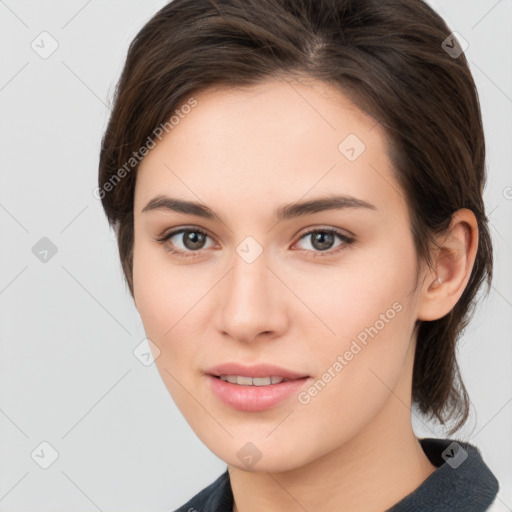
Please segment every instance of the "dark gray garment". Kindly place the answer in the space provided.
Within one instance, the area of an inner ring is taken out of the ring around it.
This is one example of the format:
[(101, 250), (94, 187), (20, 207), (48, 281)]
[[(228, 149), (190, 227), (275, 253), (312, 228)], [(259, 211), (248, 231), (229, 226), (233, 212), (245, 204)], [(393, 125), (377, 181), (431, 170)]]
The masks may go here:
[[(484, 462), (478, 449), (469, 443), (448, 439), (420, 438), (421, 446), (432, 464), (438, 467), (420, 486), (389, 509), (388, 512), (482, 512), (487, 510), (495, 498), (499, 489), (498, 481)], [(233, 512), (233, 497), (227, 468), (224, 473), (175, 512)]]

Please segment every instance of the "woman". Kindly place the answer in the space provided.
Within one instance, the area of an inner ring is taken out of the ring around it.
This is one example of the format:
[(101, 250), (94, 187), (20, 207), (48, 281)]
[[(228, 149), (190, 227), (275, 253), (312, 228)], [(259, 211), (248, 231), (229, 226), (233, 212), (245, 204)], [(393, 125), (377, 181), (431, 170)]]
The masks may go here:
[(220, 477), (181, 507), (178, 511), (425, 511), (486, 511), (498, 492), (498, 483), (474, 445), (451, 439), (417, 439), (411, 424), (411, 407), (457, 431), (468, 416), (468, 397), (459, 375), (454, 349), (481, 284), (492, 277), (492, 251), (482, 195), (485, 178), (485, 145), (477, 93), (462, 47), (441, 18), (421, 0), (176, 0), (162, 8), (141, 30), (130, 47), (101, 149), (98, 193), (110, 223), (115, 228), (125, 277), (141, 318), (163, 381), (192, 429), (211, 451), (228, 464)]

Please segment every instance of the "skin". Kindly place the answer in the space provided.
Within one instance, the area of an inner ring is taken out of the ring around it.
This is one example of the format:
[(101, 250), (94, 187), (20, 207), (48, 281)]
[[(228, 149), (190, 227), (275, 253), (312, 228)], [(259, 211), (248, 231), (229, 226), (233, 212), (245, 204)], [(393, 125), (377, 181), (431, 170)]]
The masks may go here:
[[(270, 80), (246, 89), (210, 89), (194, 95), (199, 104), (143, 159), (138, 172), (134, 203), (134, 299), (148, 337), (158, 349), (156, 364), (166, 387), (191, 427), (209, 449), (228, 464), (236, 511), (383, 511), (414, 490), (436, 469), (425, 456), (411, 426), (411, 383), (416, 340), (415, 321), (439, 318), (451, 311), (467, 284), (476, 253), (477, 229), (473, 212), (460, 209), (453, 218), (450, 235), (438, 240), (442, 247), (434, 255), (435, 267), (418, 266), (406, 200), (393, 174), (383, 128), (329, 84), (307, 79), (298, 81)], [(353, 340), (397, 303), (402, 307), (309, 403), (301, 404), (295, 396), (264, 412), (240, 412), (224, 404), (211, 392), (204, 371), (215, 365), (233, 360), (245, 364), (272, 363), (312, 376), (302, 389), (307, 390), (349, 349)], [(331, 194), (346, 194), (370, 203), (376, 208), (349, 208), (323, 211), (276, 222), (273, 211), (284, 204)], [(222, 221), (160, 209), (141, 212), (148, 202), (159, 194), (204, 203), (221, 217)], [(182, 233), (163, 243), (155, 240), (163, 234), (182, 227), (203, 229), (208, 235), (202, 246), (187, 245)], [(357, 240), (351, 245), (336, 236), (323, 252), (306, 232), (334, 228)], [(356, 134), (367, 148), (352, 162), (337, 148), (348, 134)], [(263, 253), (249, 264), (235, 250), (248, 235), (256, 239)], [(262, 456), (252, 467), (241, 461), (236, 454), (250, 441)], [(195, 258), (171, 255), (169, 247), (194, 254)]]

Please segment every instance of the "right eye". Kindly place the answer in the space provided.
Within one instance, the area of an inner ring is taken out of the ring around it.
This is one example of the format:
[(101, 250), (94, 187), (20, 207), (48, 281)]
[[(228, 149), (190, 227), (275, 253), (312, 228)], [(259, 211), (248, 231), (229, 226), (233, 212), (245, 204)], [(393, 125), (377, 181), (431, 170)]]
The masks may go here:
[[(211, 237), (206, 232), (199, 228), (181, 228), (167, 233), (155, 240), (159, 242), (164, 246), (166, 250), (172, 254), (182, 257), (195, 257), (197, 252), (205, 248), (205, 240)], [(183, 248), (176, 249), (177, 244), (181, 243)], [(171, 240), (176, 237), (176, 241)], [(168, 245), (170, 241), (172, 245)]]

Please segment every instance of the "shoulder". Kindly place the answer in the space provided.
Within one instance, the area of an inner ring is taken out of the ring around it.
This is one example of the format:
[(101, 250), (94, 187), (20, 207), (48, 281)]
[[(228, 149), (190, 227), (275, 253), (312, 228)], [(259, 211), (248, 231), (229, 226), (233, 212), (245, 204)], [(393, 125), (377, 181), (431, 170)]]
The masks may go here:
[(233, 504), (233, 498), (230, 483), (228, 469), (213, 482), (198, 493), (183, 505), (173, 512), (232, 512)]

